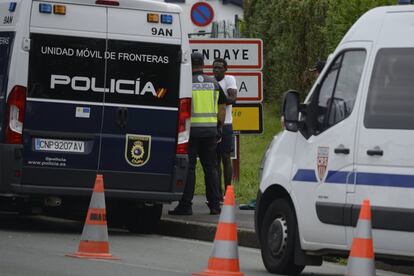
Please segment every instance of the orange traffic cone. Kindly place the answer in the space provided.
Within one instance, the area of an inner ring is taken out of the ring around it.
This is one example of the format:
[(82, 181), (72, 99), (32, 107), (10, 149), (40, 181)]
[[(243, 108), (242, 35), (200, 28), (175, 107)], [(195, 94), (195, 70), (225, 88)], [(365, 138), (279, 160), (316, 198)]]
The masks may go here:
[(211, 275), (230, 276), (243, 276), (244, 274), (240, 272), (238, 254), (237, 227), (235, 219), (234, 189), (232, 185), (228, 185), (217, 228), (212, 252), (208, 262), (208, 268), (202, 272), (196, 272), (192, 275), (207, 276)]
[(346, 276), (375, 276), (376, 271), (375, 269), (375, 265), (372, 234), (370, 200), (364, 200), (360, 211), (359, 218), (357, 223), (356, 234), (353, 239), (350, 255), (348, 259), (348, 263), (347, 267)]
[(119, 259), (112, 256), (109, 252), (108, 233), (106, 217), (106, 211), (104, 190), (103, 177), (97, 174), (95, 183), (83, 230), (79, 247), (78, 252), (72, 254), (68, 254), (67, 256), (80, 258), (95, 259)]

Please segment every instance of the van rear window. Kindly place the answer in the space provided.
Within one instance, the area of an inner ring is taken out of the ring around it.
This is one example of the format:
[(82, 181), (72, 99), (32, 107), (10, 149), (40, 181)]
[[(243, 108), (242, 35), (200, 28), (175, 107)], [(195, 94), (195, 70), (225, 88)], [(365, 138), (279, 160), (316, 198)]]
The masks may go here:
[(369, 128), (390, 129), (414, 129), (414, 48), (386, 48), (378, 51), (375, 62), (373, 73), (371, 79), (365, 113), (364, 122), (365, 127)]
[(32, 44), (29, 62), (29, 97), (37, 98), (89, 102), (103, 102), (116, 105), (121, 104), (172, 107), (178, 107), (181, 57), (181, 46), (155, 43), (148, 43), (140, 41), (104, 40), (106, 39), (48, 35), (31, 33)]
[(0, 96), (5, 96), (5, 92), (7, 88), (7, 84), (9, 67), (12, 48), (14, 37), (14, 32), (0, 32)]

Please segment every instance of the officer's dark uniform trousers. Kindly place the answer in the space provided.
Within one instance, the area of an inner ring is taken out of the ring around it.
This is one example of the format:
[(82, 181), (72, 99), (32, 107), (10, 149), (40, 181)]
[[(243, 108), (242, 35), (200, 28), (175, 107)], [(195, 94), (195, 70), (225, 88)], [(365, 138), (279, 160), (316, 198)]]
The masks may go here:
[(196, 173), (195, 173), (197, 158), (198, 155), (204, 171), (204, 178), (206, 185), (206, 197), (210, 207), (218, 207), (219, 205), (220, 196), (218, 182), (219, 184), (216, 146), (217, 148), (216, 137), (191, 137), (189, 145), (189, 169), (187, 181), (181, 203), (186, 206), (191, 205), (194, 193), (195, 185), (195, 179)]

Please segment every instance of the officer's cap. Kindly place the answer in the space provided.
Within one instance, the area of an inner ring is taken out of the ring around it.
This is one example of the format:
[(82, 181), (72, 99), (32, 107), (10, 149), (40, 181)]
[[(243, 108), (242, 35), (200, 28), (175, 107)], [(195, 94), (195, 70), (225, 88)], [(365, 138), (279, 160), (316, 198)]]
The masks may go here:
[(198, 52), (193, 52), (191, 55), (192, 66), (193, 65), (203, 66), (204, 64), (204, 58), (202, 54)]

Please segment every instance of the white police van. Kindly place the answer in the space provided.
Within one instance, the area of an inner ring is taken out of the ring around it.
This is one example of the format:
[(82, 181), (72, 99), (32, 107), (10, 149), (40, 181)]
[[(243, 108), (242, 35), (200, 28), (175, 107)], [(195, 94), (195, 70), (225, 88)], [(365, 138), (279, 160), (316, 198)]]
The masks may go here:
[(321, 255), (330, 254), (348, 256), (360, 207), (364, 199), (370, 199), (372, 208), (373, 238), (376, 259), (401, 264), (414, 261), (414, 57), (414, 5), (375, 8), (361, 17), (346, 34), (332, 55), (303, 104), (299, 104), (299, 94), (295, 91), (288, 91), (285, 95), (283, 107), (285, 130), (275, 137), (268, 148), (261, 165), (260, 186), (258, 193), (255, 220), (256, 232), (260, 241), (263, 262), (269, 272), (292, 274), (298, 273), (307, 265), (321, 265)]
[(187, 164), (187, 147), (191, 109), (191, 75), (190, 50), (187, 35), (182, 29), (182, 9), (176, 5), (140, 0), (32, 0), (0, 0), (0, 208), (5, 209), (62, 211), (68, 214), (85, 213), (97, 173), (103, 174), (109, 219), (124, 221), (130, 230), (149, 231), (159, 222), (163, 203), (180, 199), (186, 178)]

